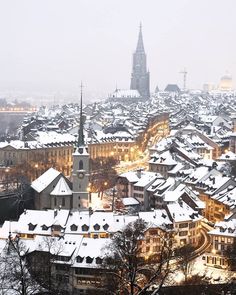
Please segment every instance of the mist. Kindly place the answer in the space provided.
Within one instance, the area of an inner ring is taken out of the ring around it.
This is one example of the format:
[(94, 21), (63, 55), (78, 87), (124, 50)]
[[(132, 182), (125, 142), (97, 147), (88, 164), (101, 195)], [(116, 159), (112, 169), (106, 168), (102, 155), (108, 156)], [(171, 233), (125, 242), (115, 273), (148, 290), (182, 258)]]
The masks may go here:
[(139, 25), (142, 21), (144, 45), (147, 56), (147, 64), (150, 71), (151, 91), (158, 85), (161, 90), (169, 83), (176, 83), (182, 87), (182, 75), (179, 73), (185, 66), (188, 72), (187, 79), (187, 88), (202, 88), (203, 83), (210, 82), (217, 85), (221, 77), (228, 71), (232, 76), (236, 78), (236, 43), (234, 37), (236, 35), (235, 0), (200, 0), (196, 1), (182, 0), (175, 1), (143, 0), (49, 0), (0, 0), (0, 33), (1, 37), (0, 56), (0, 95), (11, 96), (17, 95), (46, 97), (67, 96), (75, 99), (79, 91), (79, 84), (82, 79), (85, 86), (85, 97), (88, 101), (99, 98), (104, 98), (117, 87), (123, 89), (129, 88), (132, 62), (132, 54), (135, 50), (138, 36)]

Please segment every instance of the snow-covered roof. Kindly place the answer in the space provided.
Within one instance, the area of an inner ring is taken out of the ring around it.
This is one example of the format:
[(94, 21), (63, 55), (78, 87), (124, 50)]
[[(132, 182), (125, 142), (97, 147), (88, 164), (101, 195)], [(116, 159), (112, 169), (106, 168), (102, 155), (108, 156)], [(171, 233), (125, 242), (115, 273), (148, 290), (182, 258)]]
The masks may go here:
[(194, 210), (183, 201), (181, 203), (177, 202), (169, 204), (167, 204), (167, 208), (170, 214), (174, 221), (178, 223), (181, 222), (190, 221), (194, 221), (198, 220), (202, 218), (202, 216), (198, 214), (198, 212)]
[(132, 206), (139, 205), (139, 201), (136, 199), (132, 197), (125, 197), (127, 198), (122, 198), (122, 203), (123, 201), (124, 206)]
[(15, 149), (32, 149), (39, 148), (42, 146), (36, 141), (27, 141), (27, 142), (20, 140), (13, 140), (9, 142), (6, 141), (2, 142), (0, 142), (0, 149), (3, 148), (7, 147), (7, 146), (11, 147)]
[(222, 154), (219, 158), (219, 160), (227, 161), (232, 160), (236, 160), (236, 154), (230, 151), (226, 152), (228, 153)]
[(58, 182), (53, 190), (50, 194), (50, 195), (57, 196), (65, 196), (72, 195), (72, 191), (69, 187), (65, 179), (61, 176)]
[(214, 229), (208, 232), (208, 234), (213, 235), (222, 236), (231, 237), (235, 238), (236, 236), (236, 219), (232, 219), (228, 221), (221, 221), (216, 223)]
[(136, 170), (138, 171), (129, 171), (124, 173), (119, 176), (125, 178), (131, 183), (139, 183), (139, 186), (144, 186), (142, 185), (148, 183), (151, 181), (155, 178), (160, 177), (161, 177), (161, 175), (157, 173), (148, 171), (142, 171)]
[(140, 98), (141, 96), (139, 92), (137, 91), (139, 90), (125, 89), (117, 89), (117, 90), (113, 92), (113, 93), (108, 96), (111, 98)]
[(151, 164), (166, 165), (170, 166), (178, 164), (177, 163), (172, 157), (172, 156), (169, 150), (167, 151), (166, 151), (160, 154), (156, 153), (151, 156), (151, 160), (148, 162)]
[(215, 195), (212, 196), (212, 199), (214, 199), (228, 206), (229, 206), (230, 210), (232, 210), (233, 211), (236, 207), (236, 187), (233, 188), (233, 186), (229, 186), (229, 187)]
[[(80, 263), (77, 259), (74, 260), (73, 267), (95, 268), (99, 267), (98, 266), (96, 262), (96, 258), (103, 258), (105, 255), (105, 247), (110, 243), (110, 239), (99, 239), (83, 238), (79, 248), (77, 250), (75, 254), (75, 257), (80, 257), (81, 259)], [(88, 257), (92, 259), (90, 262), (86, 261), (87, 256)]]
[(32, 182), (31, 186), (33, 189), (39, 193), (43, 191), (48, 185), (52, 183), (52, 181), (56, 179), (61, 173), (53, 168), (50, 168), (38, 178)]
[(158, 209), (160, 210), (156, 210), (149, 212), (139, 212), (139, 217), (145, 221), (147, 222), (149, 227), (160, 227), (162, 228), (166, 226), (167, 225), (171, 225), (172, 223), (169, 218), (167, 213), (166, 210), (162, 209)]
[(63, 142), (73, 142), (77, 139), (74, 136), (68, 133), (59, 133), (55, 131), (37, 131), (37, 135), (36, 140), (42, 144), (60, 143)]

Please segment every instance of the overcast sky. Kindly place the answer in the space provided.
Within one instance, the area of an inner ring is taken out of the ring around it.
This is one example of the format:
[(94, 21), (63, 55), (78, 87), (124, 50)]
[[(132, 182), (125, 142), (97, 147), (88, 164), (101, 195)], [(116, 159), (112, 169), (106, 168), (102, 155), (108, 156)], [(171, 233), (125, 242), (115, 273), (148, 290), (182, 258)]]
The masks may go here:
[(152, 92), (157, 85), (162, 89), (169, 83), (177, 83), (182, 87), (182, 75), (178, 72), (185, 67), (188, 69), (187, 84), (190, 88), (202, 88), (202, 84), (206, 82), (218, 83), (221, 76), (228, 71), (236, 79), (236, 0), (0, 0), (0, 91), (14, 91), (50, 93), (70, 92), (75, 94), (79, 89), (79, 82), (83, 80), (87, 97), (109, 93), (113, 91), (117, 84), (119, 88), (129, 88), (131, 70), (132, 54), (136, 47), (139, 23), (143, 23), (143, 34), (145, 50), (147, 54), (147, 64), (150, 71), (151, 87)]

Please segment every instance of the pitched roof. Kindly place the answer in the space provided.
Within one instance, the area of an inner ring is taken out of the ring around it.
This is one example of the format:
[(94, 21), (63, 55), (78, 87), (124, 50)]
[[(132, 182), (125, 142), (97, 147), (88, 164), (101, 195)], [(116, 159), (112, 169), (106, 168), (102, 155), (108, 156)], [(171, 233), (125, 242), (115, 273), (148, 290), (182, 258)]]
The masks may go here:
[(168, 84), (165, 89), (165, 91), (170, 92), (180, 92), (180, 89), (177, 84)]
[(72, 195), (72, 191), (69, 187), (65, 179), (61, 176), (61, 177), (58, 182), (54, 189), (53, 190), (50, 194), (50, 195), (57, 196), (65, 196)]
[(53, 168), (50, 168), (38, 178), (32, 182), (31, 187), (36, 191), (39, 193), (41, 192), (52, 183), (53, 180), (56, 179), (57, 176), (61, 173)]

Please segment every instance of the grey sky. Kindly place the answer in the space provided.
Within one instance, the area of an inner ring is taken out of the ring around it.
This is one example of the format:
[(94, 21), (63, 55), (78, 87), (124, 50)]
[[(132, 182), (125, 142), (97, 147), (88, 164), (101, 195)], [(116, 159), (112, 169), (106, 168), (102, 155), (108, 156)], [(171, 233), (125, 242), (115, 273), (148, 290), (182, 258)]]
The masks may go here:
[(167, 83), (179, 83), (182, 87), (182, 77), (178, 72), (185, 66), (188, 71), (187, 84), (192, 88), (200, 88), (204, 82), (218, 83), (221, 76), (228, 70), (236, 80), (236, 44), (235, 40), (236, 32), (236, 0), (92, 0), (0, 0), (0, 91), (6, 90), (32, 92), (77, 92), (81, 78), (86, 86), (87, 96), (112, 92), (117, 84), (119, 88), (129, 88), (131, 69), (132, 54), (136, 46), (139, 22), (142, 21), (145, 50), (147, 54), (147, 63), (150, 70), (151, 80), (151, 91), (158, 84), (160, 88), (164, 88)]

